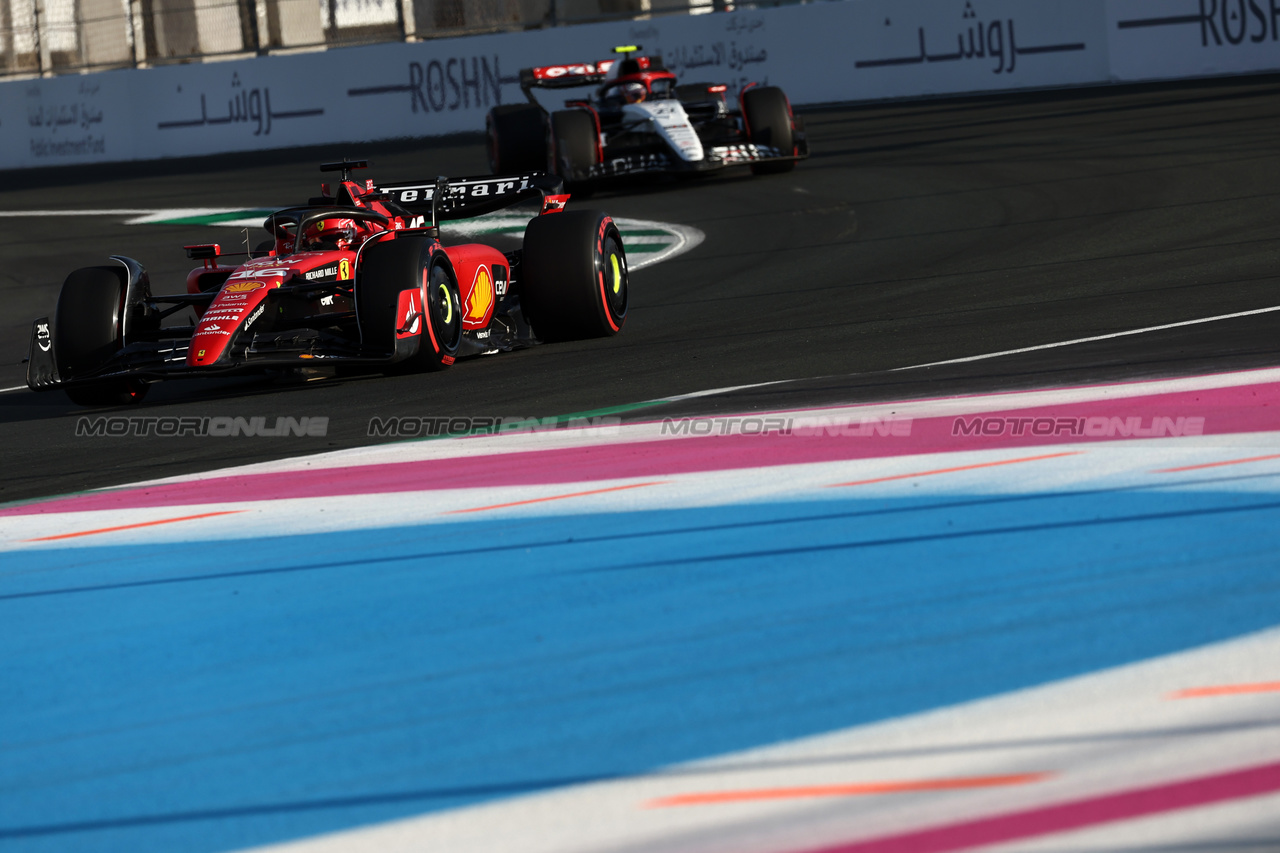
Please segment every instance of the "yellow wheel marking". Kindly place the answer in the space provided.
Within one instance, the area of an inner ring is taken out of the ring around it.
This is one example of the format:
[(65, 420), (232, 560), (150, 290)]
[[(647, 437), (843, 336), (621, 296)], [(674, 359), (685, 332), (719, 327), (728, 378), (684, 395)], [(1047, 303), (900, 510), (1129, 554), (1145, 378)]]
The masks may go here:
[(616, 294), (620, 292), (621, 282), (621, 274), (618, 256), (611, 253), (611, 258), (613, 277), (613, 292)]
[(447, 325), (451, 322), (453, 310), (453, 303), (448, 289), (446, 285), (442, 284), (439, 287), (446, 309), (446, 314), (443, 320), (443, 324)]

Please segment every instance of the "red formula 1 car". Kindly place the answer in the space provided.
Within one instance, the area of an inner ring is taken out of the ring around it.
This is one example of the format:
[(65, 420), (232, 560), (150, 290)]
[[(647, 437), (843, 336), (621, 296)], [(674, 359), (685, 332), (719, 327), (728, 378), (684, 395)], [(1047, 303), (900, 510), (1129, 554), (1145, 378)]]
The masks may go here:
[[(675, 75), (666, 69), (660, 56), (635, 56), (638, 46), (614, 48), (622, 58), (591, 63), (538, 67), (521, 70), (521, 85), (530, 103), (498, 106), (488, 112), (486, 127), (490, 167), (496, 173), (548, 168), (578, 188), (600, 179), (633, 174), (705, 172), (748, 163), (756, 173), (785, 172), (809, 154), (802, 121), (794, 115), (782, 89), (752, 84), (737, 93), (738, 109), (731, 109), (726, 99), (727, 85), (706, 83), (677, 85)], [(594, 98), (565, 101), (566, 109), (550, 113), (535, 100), (532, 90), (581, 87), (599, 85)]]
[[(549, 340), (615, 335), (628, 314), (628, 273), (621, 237), (610, 217), (596, 210), (564, 211), (568, 198), (559, 179), (538, 173), (499, 177), (407, 181), (381, 187), (352, 180), (350, 171), (368, 164), (345, 161), (320, 168), (342, 173), (336, 192), (272, 214), (263, 224), (273, 239), (239, 265), (223, 265), (219, 245), (187, 246), (188, 256), (203, 262), (187, 276), (186, 292), (154, 296), (143, 265), (125, 256), (112, 256), (115, 265), (77, 269), (63, 283), (54, 318), (34, 321), (27, 384), (37, 391), (61, 387), (79, 405), (102, 405), (138, 402), (154, 380), (331, 365), (442, 370), (461, 357), (521, 347)], [(506, 252), (484, 244), (442, 245), (439, 234), (440, 222), (488, 213), (517, 202), (541, 198), (541, 210), (527, 225), (521, 248)], [(163, 325), (164, 319), (192, 307), (198, 317), (194, 325)]]

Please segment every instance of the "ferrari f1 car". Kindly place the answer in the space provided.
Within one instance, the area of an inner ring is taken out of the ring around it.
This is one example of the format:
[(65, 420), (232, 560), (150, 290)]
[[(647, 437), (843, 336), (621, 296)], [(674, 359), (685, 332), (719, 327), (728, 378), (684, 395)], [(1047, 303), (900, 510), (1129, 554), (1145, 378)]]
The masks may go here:
[[(263, 223), (272, 239), (257, 249), (265, 255), (227, 265), (218, 244), (187, 245), (188, 256), (202, 263), (187, 276), (185, 292), (154, 296), (143, 265), (125, 256), (112, 256), (113, 265), (76, 269), (63, 283), (52, 324), (47, 316), (34, 322), (27, 385), (38, 391), (61, 387), (79, 405), (138, 403), (154, 380), (321, 366), (442, 371), (463, 356), (520, 348), (540, 341), (615, 335), (625, 323), (628, 301), (627, 263), (619, 232), (609, 216), (594, 210), (566, 211), (562, 180), (537, 172), (509, 176), (400, 182), (381, 187), (351, 179), (350, 171), (367, 163), (345, 161), (320, 167), (342, 173), (335, 192), (273, 214)], [(521, 248), (505, 253), (485, 244), (442, 245), (440, 222), (488, 213), (519, 201), (541, 199), (540, 213), (527, 224)], [(161, 325), (184, 309), (195, 309), (195, 325)]]
[[(547, 168), (577, 188), (603, 178), (644, 173), (704, 172), (747, 163), (755, 173), (786, 172), (809, 153), (802, 121), (793, 115), (788, 99), (780, 88), (750, 84), (737, 94), (738, 109), (731, 109), (726, 99), (727, 85), (703, 83), (677, 85), (675, 75), (666, 69), (660, 56), (633, 55), (639, 46), (615, 48), (621, 58), (590, 63), (536, 67), (520, 71), (521, 86), (530, 103), (497, 106), (487, 114), (486, 131), (490, 168), (496, 174)], [(535, 98), (533, 90), (581, 87), (598, 84), (594, 99), (566, 100), (566, 109), (548, 113)]]

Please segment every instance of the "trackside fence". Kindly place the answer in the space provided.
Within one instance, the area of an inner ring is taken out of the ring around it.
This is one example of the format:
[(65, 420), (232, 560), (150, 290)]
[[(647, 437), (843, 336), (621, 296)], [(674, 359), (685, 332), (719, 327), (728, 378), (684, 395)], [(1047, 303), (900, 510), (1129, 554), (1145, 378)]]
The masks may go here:
[(243, 54), (262, 55), (273, 51), (312, 49), (446, 37), (487, 32), (518, 31), (597, 21), (725, 10), (725, 0), (0, 0), (0, 76), (41, 75), (192, 62)]
[[(518, 70), (527, 66), (606, 59), (613, 44), (641, 43), (687, 82), (725, 83), (733, 93), (751, 82), (781, 86), (798, 105), (1280, 71), (1280, 0), (838, 0), (757, 8), (698, 6), (678, 14), (658, 14), (657, 0), (30, 0), (0, 0), (7, 28), (0, 47), (12, 69), (148, 64), (88, 74), (55, 74), (0, 81), (0, 168), (140, 160), (481, 131), (490, 107), (522, 100)], [(623, 16), (569, 26), (528, 26), (531, 20), (572, 21), (570, 14)], [(325, 50), (270, 49), (244, 53), (245, 44), (289, 43), (329, 45)], [(553, 109), (570, 91), (539, 94)], [(423, 36), (471, 29), (492, 31), (447, 38)], [(196, 51), (223, 61), (175, 61)], [(116, 41), (93, 34), (112, 19)], [(129, 24), (121, 37), (118, 17), (130, 10)], [(350, 43), (390, 37), (379, 45)]]

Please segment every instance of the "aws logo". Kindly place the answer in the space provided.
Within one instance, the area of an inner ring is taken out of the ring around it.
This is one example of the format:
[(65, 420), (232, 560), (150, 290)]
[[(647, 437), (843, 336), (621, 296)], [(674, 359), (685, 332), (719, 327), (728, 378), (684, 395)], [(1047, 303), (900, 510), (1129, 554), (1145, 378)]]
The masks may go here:
[(467, 319), (474, 321), (483, 321), (486, 317), (494, 302), (494, 287), (492, 279), (487, 268), (482, 265), (477, 270), (468, 301), (468, 308)]

